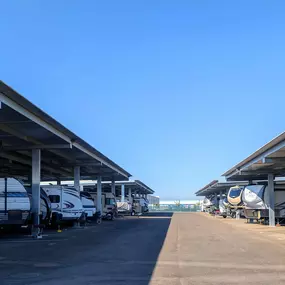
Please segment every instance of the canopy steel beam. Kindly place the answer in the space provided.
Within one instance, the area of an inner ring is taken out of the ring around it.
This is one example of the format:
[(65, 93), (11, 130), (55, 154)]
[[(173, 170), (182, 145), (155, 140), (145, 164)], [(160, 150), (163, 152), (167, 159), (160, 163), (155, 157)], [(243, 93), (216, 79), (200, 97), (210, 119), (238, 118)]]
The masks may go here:
[(255, 175), (264, 175), (270, 173), (281, 174), (285, 172), (285, 169), (263, 169), (259, 170), (245, 171), (240, 171), (239, 175), (248, 175), (246, 176)]
[(263, 159), (263, 163), (268, 163), (273, 164), (277, 163), (278, 164), (285, 164), (285, 157), (276, 157), (270, 158), (266, 157), (264, 158)]
[(42, 144), (44, 145), (30, 145), (22, 146), (24, 145), (18, 146), (3, 146), (3, 150), (10, 151), (28, 150), (37, 149), (44, 149), (48, 150), (55, 149), (71, 149), (72, 147), (72, 145), (70, 144), (56, 144), (46, 145)]
[[(31, 137), (25, 135), (17, 130), (14, 129), (9, 126), (2, 123), (0, 123), (0, 130), (2, 130), (7, 133), (12, 135), (27, 142), (33, 143), (37, 146), (36, 147), (34, 147), (39, 149), (41, 145), (45, 145), (44, 144), (37, 140)], [(62, 154), (55, 150), (48, 150), (51, 152), (58, 156), (59, 156), (69, 161), (73, 160), (71, 159), (73, 158), (69, 155)], [(71, 141), (67, 144), (72, 145)]]
[(71, 143), (71, 139), (46, 122), (41, 119), (37, 116), (29, 112), (24, 108), (9, 98), (4, 94), (0, 92), (0, 101), (2, 102), (11, 108), (15, 110), (21, 114), (25, 117), (36, 123), (52, 133), (56, 135), (62, 139), (69, 143)]
[[(3, 157), (10, 160), (15, 161), (22, 164), (32, 166), (32, 162), (31, 159), (23, 157), (18, 155), (6, 153), (7, 152), (0, 151), (0, 157)], [(57, 173), (61, 174), (65, 176), (69, 176), (70, 174), (69, 172), (61, 170), (61, 169), (54, 168), (50, 166), (44, 165), (46, 164), (41, 163), (42, 170), (43, 169), (47, 170), (53, 173)]]

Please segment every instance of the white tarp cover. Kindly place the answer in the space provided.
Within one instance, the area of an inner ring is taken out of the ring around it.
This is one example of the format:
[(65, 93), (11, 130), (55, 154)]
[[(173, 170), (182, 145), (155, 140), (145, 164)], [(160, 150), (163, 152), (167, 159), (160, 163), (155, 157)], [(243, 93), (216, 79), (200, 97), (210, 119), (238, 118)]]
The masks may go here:
[(117, 205), (118, 211), (131, 211), (132, 207), (132, 205), (128, 202), (117, 202)]

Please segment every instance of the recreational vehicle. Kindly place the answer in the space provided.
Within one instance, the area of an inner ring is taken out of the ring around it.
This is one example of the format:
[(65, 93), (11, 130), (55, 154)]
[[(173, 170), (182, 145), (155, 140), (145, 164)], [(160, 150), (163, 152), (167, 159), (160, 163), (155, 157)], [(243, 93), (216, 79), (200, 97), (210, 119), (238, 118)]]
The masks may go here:
[[(261, 219), (267, 219), (269, 216), (269, 200), (268, 185), (249, 185), (245, 187), (242, 197), (245, 207), (244, 211), (246, 218)], [(285, 218), (285, 191), (276, 185), (275, 186), (274, 195), (275, 201), (274, 208), (275, 212), (275, 216), (277, 219), (281, 218)]]
[(117, 205), (118, 213), (128, 215), (135, 215), (135, 209), (134, 211), (133, 206), (131, 202), (127, 201), (123, 202), (119, 201), (117, 201)]
[(228, 192), (227, 199), (230, 205), (231, 206), (235, 207), (239, 207), (242, 206), (243, 202), (242, 199), (242, 195), (244, 187), (245, 186), (233, 186), (235, 187), (231, 187)]
[(29, 215), (31, 206), (29, 197), (27, 192), (24, 186), (17, 180), (13, 178), (0, 178), (0, 226), (19, 226), (23, 225), (26, 221)]
[(228, 207), (228, 216), (230, 216), (233, 218), (240, 217), (240, 216), (244, 217), (244, 205), (243, 201), (242, 196), (244, 190), (244, 186), (233, 186), (235, 187), (231, 187), (228, 192), (227, 199), (229, 204)]
[(144, 198), (132, 198), (131, 201), (124, 201), (126, 202), (117, 201), (118, 212), (123, 214), (130, 215), (140, 215), (149, 211), (148, 204), (148, 200)]
[(205, 197), (203, 201), (203, 211), (208, 212), (209, 212), (211, 206), (213, 206), (213, 202), (211, 198), (209, 197)]
[[(101, 201), (102, 205), (102, 218), (104, 219), (113, 220), (117, 215), (118, 214), (116, 201), (115, 197), (113, 193), (105, 192), (103, 194), (102, 192), (102, 197)], [(93, 189), (89, 190), (89, 189), (84, 187), (84, 190), (88, 192), (90, 194), (94, 201), (96, 208), (97, 206), (97, 192), (91, 192), (94, 191)]]
[(80, 196), (82, 203), (83, 208), (86, 214), (87, 219), (93, 219), (96, 214), (96, 209), (95, 205), (94, 200), (89, 192), (85, 191), (81, 191), (80, 194)]
[[(42, 224), (49, 225), (51, 221), (52, 215), (52, 209), (51, 202), (48, 196), (45, 191), (41, 188), (40, 189), (40, 223)], [(32, 188), (30, 187), (25, 187), (27, 191), (28, 195), (30, 199), (31, 206), (32, 208)], [(28, 223), (30, 223), (32, 222), (32, 218), (29, 214)]]
[(51, 201), (52, 213), (52, 223), (55, 224), (61, 221), (77, 221), (85, 217), (85, 213), (83, 209), (82, 201), (81, 201), (79, 193), (75, 188), (57, 185), (50, 185), (46, 186), (42, 186), (42, 188), (46, 193)]
[(133, 209), (134, 209), (136, 213), (145, 213), (149, 211), (148, 207), (148, 203), (147, 199), (143, 198), (133, 198)]
[(223, 198), (225, 199), (220, 199), (219, 202), (219, 209), (220, 215), (224, 217), (225, 219), (227, 216), (227, 208), (228, 204), (227, 202), (227, 198)]

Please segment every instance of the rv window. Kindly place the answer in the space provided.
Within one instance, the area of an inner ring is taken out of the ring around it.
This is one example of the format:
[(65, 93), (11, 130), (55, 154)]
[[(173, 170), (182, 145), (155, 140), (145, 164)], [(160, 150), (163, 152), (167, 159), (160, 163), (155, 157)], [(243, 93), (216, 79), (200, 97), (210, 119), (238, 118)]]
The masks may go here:
[(236, 198), (240, 196), (241, 190), (240, 188), (232, 190), (231, 190), (229, 194), (230, 197), (232, 198)]
[(58, 195), (49, 195), (49, 200), (50, 198), (51, 203), (59, 203), (60, 201), (60, 196)]
[(258, 197), (262, 198), (264, 186), (262, 185), (248, 185), (246, 188), (257, 195)]
[(106, 205), (116, 205), (116, 202), (114, 198), (106, 198)]

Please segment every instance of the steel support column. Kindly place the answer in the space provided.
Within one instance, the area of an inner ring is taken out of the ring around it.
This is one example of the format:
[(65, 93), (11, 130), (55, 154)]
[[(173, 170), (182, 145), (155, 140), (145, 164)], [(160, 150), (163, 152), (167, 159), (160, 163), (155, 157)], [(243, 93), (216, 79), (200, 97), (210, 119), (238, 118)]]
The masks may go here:
[(215, 206), (218, 206), (218, 202), (217, 193), (215, 193)]
[(80, 166), (75, 166), (74, 169), (74, 186), (77, 191), (80, 192)]
[(275, 203), (274, 190), (274, 175), (272, 174), (268, 174), (268, 186), (269, 204), (269, 226), (275, 227), (275, 212), (274, 207)]
[(32, 152), (32, 204), (33, 224), (33, 231), (32, 235), (36, 238), (39, 238), (40, 236), (38, 225), (40, 224), (40, 191), (41, 171), (41, 151), (38, 149), (33, 149)]
[(102, 209), (102, 186), (101, 182), (102, 180), (101, 176), (98, 176), (97, 181), (97, 211), (98, 211), (102, 212), (100, 213), (103, 214)]
[(128, 199), (130, 203), (132, 201), (132, 197), (131, 188), (129, 188), (128, 191)]
[(113, 179), (111, 183), (111, 190), (112, 194), (116, 195), (115, 186), (115, 180)]
[(123, 183), (121, 186), (121, 202), (124, 202), (125, 200), (125, 186)]

